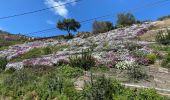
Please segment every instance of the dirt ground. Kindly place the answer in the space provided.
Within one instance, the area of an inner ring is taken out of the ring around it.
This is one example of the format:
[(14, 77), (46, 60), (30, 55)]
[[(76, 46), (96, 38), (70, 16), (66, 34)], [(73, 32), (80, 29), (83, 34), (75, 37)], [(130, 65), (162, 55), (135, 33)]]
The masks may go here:
[[(127, 76), (128, 75), (124, 73), (126, 72), (121, 72), (120, 70), (112, 69), (110, 69), (110, 70), (103, 73), (104, 72), (93, 72), (94, 77), (95, 76), (99, 76), (104, 75), (107, 77), (114, 78), (118, 80), (121, 80), (119, 81), (123, 83), (121, 84), (137, 85), (137, 86), (153, 88), (157, 88), (161, 90), (164, 90), (162, 91), (158, 91), (161, 93), (165, 93), (170, 94), (170, 70), (169, 70), (165, 68), (163, 68), (158, 65), (160, 65), (159, 63), (161, 62), (157, 62), (153, 65), (149, 66), (147, 66), (145, 70), (146, 70), (146, 72), (149, 77), (148, 79), (137, 81), (129, 80)], [(76, 89), (81, 90), (82, 90), (85, 80), (87, 82), (91, 80), (91, 72), (85, 72), (84, 76), (79, 77), (75, 83)]]

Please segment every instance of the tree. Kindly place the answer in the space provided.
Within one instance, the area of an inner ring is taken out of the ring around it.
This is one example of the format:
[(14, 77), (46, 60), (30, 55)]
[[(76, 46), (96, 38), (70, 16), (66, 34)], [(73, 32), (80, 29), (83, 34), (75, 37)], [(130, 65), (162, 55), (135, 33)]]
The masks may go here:
[(93, 26), (93, 32), (94, 34), (106, 32), (113, 29), (114, 27), (112, 23), (108, 21), (94, 21)]
[(67, 31), (69, 36), (71, 36), (70, 30), (71, 31), (72, 31), (76, 32), (78, 28), (79, 29), (81, 27), (80, 23), (74, 19), (65, 19), (61, 21), (60, 19), (57, 24), (57, 28), (59, 28), (61, 30)]
[(119, 26), (128, 26), (133, 24), (136, 23), (136, 20), (133, 14), (129, 13), (120, 13), (116, 16), (118, 17), (117, 24)]

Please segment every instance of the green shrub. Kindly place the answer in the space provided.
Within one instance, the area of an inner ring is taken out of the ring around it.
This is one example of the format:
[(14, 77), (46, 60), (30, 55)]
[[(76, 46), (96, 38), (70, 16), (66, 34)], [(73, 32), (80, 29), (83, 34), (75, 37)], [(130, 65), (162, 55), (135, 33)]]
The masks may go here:
[(170, 51), (165, 57), (161, 63), (161, 66), (166, 68), (170, 68)]
[(108, 21), (94, 21), (93, 26), (93, 34), (103, 33), (111, 30), (115, 28), (114, 27), (112, 23)]
[(131, 51), (138, 49), (141, 49), (143, 47), (141, 45), (131, 42), (127, 42), (125, 45), (126, 48)]
[(3, 85), (3, 89), (1, 91), (3, 95), (12, 97), (14, 100), (19, 99), (21, 99), (21, 96), (25, 95), (27, 92), (32, 91), (34, 90), (36, 85), (38, 81), (37, 77), (29, 70), (24, 69), (22, 70), (13, 72), (15, 73), (10, 74), (4, 78), (2, 85)]
[(83, 94), (84, 100), (113, 100), (113, 93), (119, 93), (120, 89), (122, 88), (120, 84), (116, 81), (111, 81), (111, 80), (106, 78), (103, 76), (96, 79), (98, 80), (94, 81), (92, 78), (92, 81), (90, 83), (86, 83), (85, 86), (83, 90)]
[(83, 70), (88, 70), (92, 67), (94, 67), (96, 62), (94, 58), (91, 54), (89, 50), (88, 51), (84, 51), (83, 49), (81, 56), (73, 56), (69, 57), (69, 61), (70, 61), (69, 65), (72, 67), (77, 67), (85, 69)]
[(156, 36), (155, 40), (159, 43), (166, 45), (170, 44), (170, 30), (166, 30), (168, 31), (166, 33), (162, 31), (159, 31)]
[(51, 54), (64, 49), (69, 47), (67, 46), (69, 45), (60, 45), (58, 46), (48, 46), (44, 48), (35, 48), (26, 53), (19, 56), (11, 60), (13, 62), (21, 61), (25, 59), (28, 59), (40, 57), (40, 56), (45, 55)]
[(12, 67), (10, 68), (6, 70), (5, 69), (5, 73), (7, 73), (11, 74), (15, 72), (16, 70), (16, 69)]
[(44, 55), (52, 54), (53, 52), (52, 48), (51, 47), (47, 47), (43, 49), (44, 53)]
[(67, 99), (72, 100), (80, 100), (78, 99), (74, 99), (79, 97), (79, 93), (75, 90), (73, 82), (69, 79), (65, 79), (65, 78), (59, 75), (56, 75), (59, 73), (55, 74), (57, 73), (50, 73), (44, 78), (43, 79), (44, 81), (37, 87), (36, 92), (37, 92), (40, 99), (41, 100), (51, 100), (55, 98), (64, 98), (62, 99), (66, 100), (64, 99), (69, 100)]
[(132, 55), (134, 55), (136, 57), (144, 57), (148, 54), (142, 50), (133, 50), (135, 51), (131, 51)]
[(70, 65), (65, 65), (63, 66), (62, 66), (57, 70), (59, 74), (60, 73), (63, 77), (70, 78), (75, 78), (81, 76), (83, 74), (83, 70), (79, 68), (75, 68), (68, 66)]
[(36, 78), (30, 70), (24, 69), (23, 70), (17, 71), (16, 71), (11, 75), (5, 78), (4, 83), (5, 86), (10, 87), (19, 87), (29, 85), (27, 84), (36, 82), (37, 79)]
[(139, 91), (138, 96), (140, 99), (141, 100), (161, 100), (161, 97), (157, 94), (155, 90), (151, 89), (143, 89)]
[(58, 93), (56, 94), (61, 94), (63, 90), (64, 87), (63, 86), (64, 81), (62, 77), (58, 76), (57, 75), (53, 73), (49, 73), (43, 80), (44, 80), (41, 85), (37, 86), (36, 92), (37, 92), (39, 97), (41, 100), (45, 100), (50, 99), (50, 100), (54, 98), (56, 95), (54, 94)]
[(0, 58), (0, 71), (2, 70), (6, 70), (5, 69), (8, 62), (6, 58)]
[(157, 55), (153, 53), (149, 53), (151, 54), (147, 54), (146, 57), (149, 61), (149, 64), (154, 64), (156, 59), (157, 59)]
[(120, 13), (116, 16), (118, 17), (117, 24), (117, 26), (125, 26), (123, 27), (128, 26), (129, 26), (136, 23), (136, 20), (133, 14), (129, 13)]
[(136, 63), (134, 63), (132, 67), (131, 65), (131, 68), (127, 70), (129, 71), (127, 72), (130, 79), (133, 79), (135, 81), (147, 78), (147, 76), (146, 72), (145, 72), (143, 67), (140, 65)]

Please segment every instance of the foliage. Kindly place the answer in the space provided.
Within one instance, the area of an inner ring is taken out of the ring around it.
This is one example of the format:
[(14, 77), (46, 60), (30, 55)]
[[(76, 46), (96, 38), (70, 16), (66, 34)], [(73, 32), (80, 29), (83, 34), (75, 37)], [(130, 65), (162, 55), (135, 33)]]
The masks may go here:
[(149, 46), (151, 48), (157, 51), (170, 51), (170, 45), (166, 45), (158, 44), (153, 44)]
[(60, 73), (63, 77), (68, 78), (75, 78), (81, 76), (83, 74), (83, 70), (79, 68), (75, 68), (71, 67), (68, 65), (64, 65), (62, 66), (58, 69), (58, 73)]
[(81, 27), (80, 23), (74, 19), (65, 19), (61, 21), (60, 19), (57, 24), (57, 28), (59, 28), (61, 30), (67, 31), (69, 35), (70, 37), (71, 35), (70, 31), (72, 31), (76, 32), (78, 28), (79, 29)]
[(42, 98), (44, 98), (44, 100), (50, 99), (50, 100), (55, 98), (56, 97), (60, 96), (58, 97), (61, 98), (65, 98), (69, 99), (74, 100), (74, 99), (79, 97), (79, 93), (76, 91), (72, 82), (73, 81), (68, 80), (61, 76), (54, 73), (51, 73), (45, 77), (44, 80), (43, 84), (38, 87), (36, 91), (37, 91), (39, 96)]
[(6, 70), (5, 69), (8, 62), (6, 58), (0, 58), (0, 71), (2, 70)]
[(114, 27), (112, 23), (108, 21), (94, 21), (92, 27), (93, 25), (93, 32), (94, 34), (103, 33), (111, 30), (115, 28)]
[(133, 68), (133, 67), (135, 64), (135, 62), (133, 61), (121, 61), (117, 63), (115, 67), (118, 69), (123, 70)]
[(147, 76), (145, 71), (144, 71), (142, 66), (137, 64), (138, 63), (134, 63), (133, 66), (130, 67), (128, 71), (128, 75), (130, 79), (137, 80), (143, 79), (148, 77), (145, 76)]
[(89, 70), (90, 68), (95, 66), (96, 62), (96, 61), (92, 55), (89, 50), (87, 51), (82, 50), (82, 52), (81, 56), (76, 56), (78, 55), (69, 57), (69, 61), (70, 61), (69, 65), (72, 67), (76, 67), (83, 68), (85, 70)]
[(17, 57), (12, 59), (11, 62), (22, 61), (24, 59), (36, 58), (42, 56), (42, 55), (46, 55), (51, 54), (64, 49), (69, 47), (66, 45), (61, 45), (59, 46), (50, 46), (43, 48), (35, 48), (26, 53), (23, 54)]
[(153, 53), (149, 53), (151, 54), (147, 54), (146, 57), (149, 61), (149, 64), (154, 64), (156, 59), (157, 59), (157, 55)]
[(138, 94), (141, 100), (161, 100), (162, 98), (157, 94), (155, 90), (151, 89), (141, 89)]
[(31, 73), (30, 74), (28, 70), (19, 70), (21, 71), (17, 71), (15, 72), (11, 75), (5, 78), (4, 83), (6, 86), (11, 87), (17, 87), (24, 86), (30, 83), (31, 82), (35, 82), (36, 80), (35, 76)]
[(121, 89), (121, 85), (116, 81), (112, 82), (110, 79), (106, 79), (103, 75), (103, 77), (99, 77), (95, 82), (92, 78), (92, 81), (90, 83), (86, 83), (84, 88), (83, 91), (83, 96), (85, 100), (113, 100), (112, 95), (113, 92), (117, 93), (119, 89), (120, 87)]
[[(83, 91), (79, 91), (75, 89), (73, 82), (74, 82), (73, 77), (67, 77), (67, 72), (73, 72), (68, 70), (73, 70), (77, 70), (77, 68), (75, 69), (68, 66), (67, 68), (65, 65), (65, 68), (59, 67), (61, 68), (53, 67), (56, 68), (47, 72), (49, 73), (45, 73), (41, 75), (37, 75), (33, 70), (35, 69), (23, 69), (19, 71), (16, 71), (10, 74), (9, 74), (3, 78), (3, 83), (2, 85), (0, 81), (0, 94), (1, 96), (6, 98), (10, 98), (13, 100), (23, 100), (21, 99), (28, 100), (32, 100), (36, 99), (41, 100), (56, 100), (54, 99), (63, 100), (169, 100), (163, 98), (157, 94), (154, 90), (144, 89), (140, 90), (127, 88), (121, 85), (118, 81), (109, 79), (103, 76), (98, 78), (93, 78), (93, 75), (90, 82), (86, 82)], [(67, 70), (65, 74), (64, 70)], [(0, 79), (2, 79), (1, 75)]]
[(119, 25), (124, 26), (129, 26), (136, 23), (136, 20), (133, 14), (129, 13), (120, 13), (116, 16), (118, 17), (117, 24), (117, 25), (121, 26)]
[(148, 53), (142, 50), (135, 50), (130, 53), (135, 57), (145, 57)]
[(155, 40), (159, 43), (166, 45), (170, 44), (170, 30), (167, 30), (167, 33), (163, 32), (164, 31), (159, 31), (156, 36)]
[(86, 82), (85, 86), (83, 90), (82, 96), (83, 100), (168, 100), (168, 98), (161, 97), (155, 90), (151, 89), (133, 89), (127, 88), (121, 85), (118, 81), (114, 80), (112, 80), (108, 79), (103, 76), (104, 77), (100, 77), (96, 79), (93, 79), (93, 77), (90, 83), (88, 83)]
[(105, 54), (105, 59), (96, 61), (96, 66), (100, 67), (101, 66), (105, 66), (109, 68), (112, 68), (116, 66), (114, 65), (118, 64), (116, 63), (120, 61), (118, 56), (115, 54), (111, 52)]
[(163, 60), (161, 64), (161, 66), (166, 68), (170, 68), (170, 52), (168, 52), (168, 53)]
[(137, 57), (136, 59), (135, 57), (135, 62), (136, 62), (140, 65), (148, 66), (149, 64), (149, 60), (145, 57)]
[(131, 42), (127, 42), (125, 45), (126, 48), (131, 51), (138, 49), (141, 49), (143, 47), (141, 45)]

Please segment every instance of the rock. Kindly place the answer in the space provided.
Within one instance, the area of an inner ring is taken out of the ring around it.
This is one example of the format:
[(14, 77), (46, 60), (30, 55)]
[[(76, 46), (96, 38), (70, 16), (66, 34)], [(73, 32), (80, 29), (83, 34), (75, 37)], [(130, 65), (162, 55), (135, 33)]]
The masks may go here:
[(165, 68), (159, 67), (158, 70), (160, 73), (167, 73), (168, 75), (169, 71), (167, 68)]

